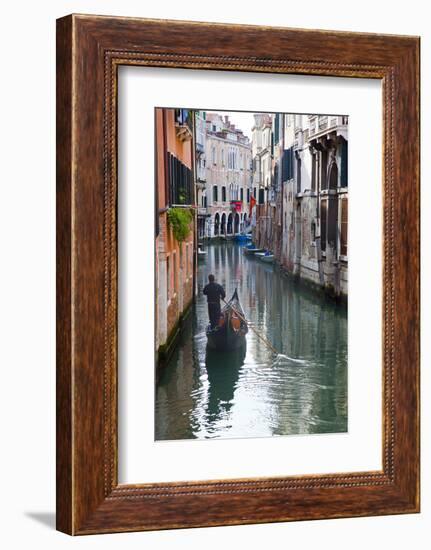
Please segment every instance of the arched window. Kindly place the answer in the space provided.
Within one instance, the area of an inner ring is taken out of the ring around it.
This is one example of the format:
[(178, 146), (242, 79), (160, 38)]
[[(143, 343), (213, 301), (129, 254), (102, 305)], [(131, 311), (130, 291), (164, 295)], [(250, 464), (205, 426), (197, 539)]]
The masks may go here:
[(233, 217), (231, 213), (230, 213), (228, 217), (227, 226), (227, 234), (232, 234)]
[(239, 233), (240, 227), (240, 217), (238, 213), (235, 214), (234, 225), (234, 232), (235, 234)]
[(226, 215), (224, 212), (221, 217), (221, 234), (224, 235), (226, 234)]
[(219, 235), (219, 232), (220, 218), (218, 213), (216, 213), (214, 219), (214, 234), (215, 236)]
[(325, 149), (321, 151), (321, 155), (320, 159), (321, 163), (320, 180), (320, 189), (322, 190), (326, 190), (327, 188), (327, 171), (328, 153), (326, 149)]
[(336, 190), (338, 186), (338, 169), (337, 164), (335, 160), (333, 160), (330, 165), (328, 173), (329, 190)]

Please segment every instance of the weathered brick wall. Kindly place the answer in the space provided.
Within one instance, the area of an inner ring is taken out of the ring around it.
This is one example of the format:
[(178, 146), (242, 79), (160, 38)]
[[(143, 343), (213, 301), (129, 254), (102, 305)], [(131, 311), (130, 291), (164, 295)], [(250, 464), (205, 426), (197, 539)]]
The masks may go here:
[(168, 341), (172, 335), (172, 331), (177, 323), (179, 318), (178, 295), (176, 295), (170, 299), (170, 302), (167, 308), (167, 317), (168, 337)]

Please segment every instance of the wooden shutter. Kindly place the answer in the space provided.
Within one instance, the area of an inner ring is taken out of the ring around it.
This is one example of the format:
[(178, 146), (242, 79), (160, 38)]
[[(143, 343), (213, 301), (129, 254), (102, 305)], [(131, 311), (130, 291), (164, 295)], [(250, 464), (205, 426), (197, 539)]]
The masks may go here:
[(341, 146), (341, 160), (340, 183), (340, 187), (348, 187), (348, 142), (343, 139)]

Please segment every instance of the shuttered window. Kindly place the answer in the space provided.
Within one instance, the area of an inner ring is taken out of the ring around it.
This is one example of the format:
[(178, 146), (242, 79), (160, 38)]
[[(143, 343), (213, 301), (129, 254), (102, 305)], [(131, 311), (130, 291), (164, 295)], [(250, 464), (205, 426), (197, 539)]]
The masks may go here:
[(279, 140), (279, 125), (280, 115), (278, 112), (275, 116), (274, 127), (274, 140), (275, 144), (278, 144)]
[(301, 175), (302, 171), (301, 160), (300, 158), (297, 158), (296, 167), (296, 177), (297, 193), (300, 193), (301, 191)]
[(193, 190), (192, 171), (173, 155), (167, 151), (168, 163), (168, 175), (169, 201), (170, 205), (193, 205)]
[(341, 145), (341, 159), (340, 182), (340, 187), (348, 187), (348, 142), (343, 139)]
[(283, 151), (282, 168), (282, 181), (284, 182), (289, 180), (293, 178), (293, 166), (294, 158), (293, 147)]

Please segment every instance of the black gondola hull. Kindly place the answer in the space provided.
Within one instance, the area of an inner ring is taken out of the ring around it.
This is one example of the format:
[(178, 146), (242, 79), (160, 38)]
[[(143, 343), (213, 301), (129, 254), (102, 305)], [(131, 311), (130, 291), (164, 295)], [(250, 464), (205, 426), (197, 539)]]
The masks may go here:
[[(239, 349), (245, 345), (248, 328), (244, 318), (244, 314), (238, 298), (236, 289), (231, 299), (222, 311), (222, 317), (225, 319), (223, 324), (213, 329), (208, 325), (206, 332), (209, 348), (214, 350), (227, 351)], [(232, 318), (237, 312), (239, 312), (242, 318), (238, 329), (233, 328)]]
[(211, 349), (216, 349), (224, 351), (239, 349), (245, 345), (246, 341), (245, 337), (245, 333), (243, 334), (234, 333), (230, 330), (228, 330), (224, 328), (211, 329), (207, 330), (208, 347)]

